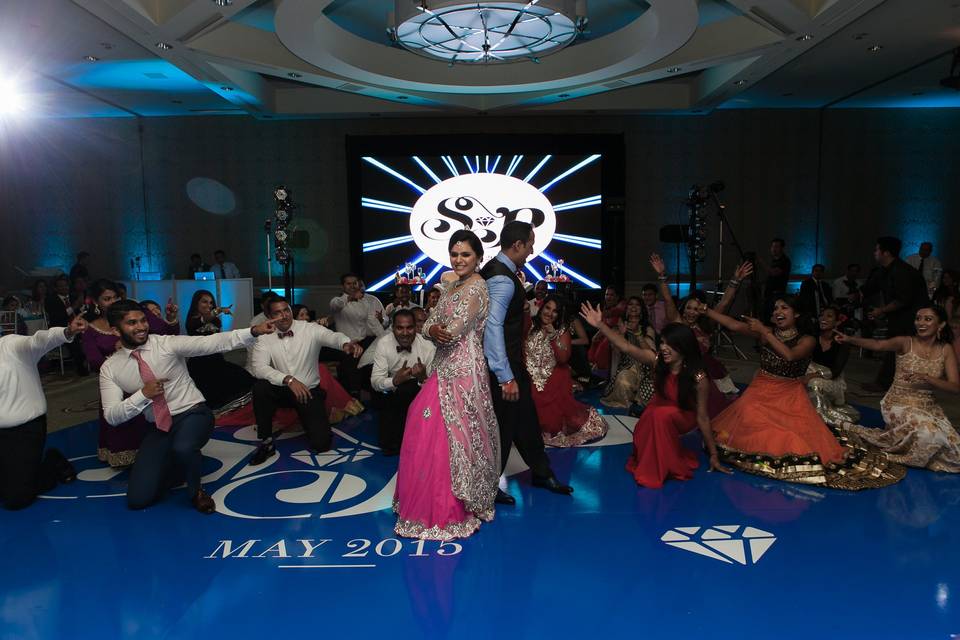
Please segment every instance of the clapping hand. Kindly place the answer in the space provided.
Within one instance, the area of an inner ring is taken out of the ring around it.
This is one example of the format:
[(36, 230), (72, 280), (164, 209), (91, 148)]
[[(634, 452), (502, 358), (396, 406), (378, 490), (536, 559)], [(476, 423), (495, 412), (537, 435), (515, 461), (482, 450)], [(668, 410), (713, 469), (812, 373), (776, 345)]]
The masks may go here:
[(580, 314), (587, 323), (594, 328), (599, 328), (602, 323), (602, 313), (599, 308), (593, 307), (588, 301), (583, 303), (582, 302)]

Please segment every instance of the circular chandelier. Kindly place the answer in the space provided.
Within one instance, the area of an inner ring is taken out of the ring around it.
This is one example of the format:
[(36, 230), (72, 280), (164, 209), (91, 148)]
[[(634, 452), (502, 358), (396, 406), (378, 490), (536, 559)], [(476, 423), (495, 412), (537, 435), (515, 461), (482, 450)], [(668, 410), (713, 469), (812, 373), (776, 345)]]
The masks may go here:
[(395, 16), (388, 31), (395, 42), (415, 53), (450, 63), (501, 63), (528, 59), (538, 62), (540, 57), (558, 51), (573, 41), (586, 25), (586, 0), (541, 0), (492, 2), (456, 0), (397, 0)]

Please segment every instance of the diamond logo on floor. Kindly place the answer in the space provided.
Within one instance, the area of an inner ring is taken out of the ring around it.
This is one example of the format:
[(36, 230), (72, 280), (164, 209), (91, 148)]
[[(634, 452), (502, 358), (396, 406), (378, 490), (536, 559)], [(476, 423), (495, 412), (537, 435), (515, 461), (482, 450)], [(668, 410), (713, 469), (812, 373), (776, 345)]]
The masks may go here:
[(776, 541), (774, 534), (750, 526), (738, 525), (715, 525), (707, 527), (692, 526), (688, 527), (677, 527), (668, 531), (661, 536), (661, 540), (668, 545), (730, 564), (736, 563), (741, 565), (756, 564)]

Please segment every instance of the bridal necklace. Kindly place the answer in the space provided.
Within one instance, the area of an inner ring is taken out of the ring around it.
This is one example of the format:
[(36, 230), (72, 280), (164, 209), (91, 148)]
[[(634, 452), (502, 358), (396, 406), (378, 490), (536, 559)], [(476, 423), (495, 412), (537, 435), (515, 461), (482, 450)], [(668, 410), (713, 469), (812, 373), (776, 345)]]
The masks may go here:
[(776, 329), (775, 334), (777, 338), (784, 342), (792, 339), (796, 337), (799, 333), (796, 328), (791, 328), (784, 330)]

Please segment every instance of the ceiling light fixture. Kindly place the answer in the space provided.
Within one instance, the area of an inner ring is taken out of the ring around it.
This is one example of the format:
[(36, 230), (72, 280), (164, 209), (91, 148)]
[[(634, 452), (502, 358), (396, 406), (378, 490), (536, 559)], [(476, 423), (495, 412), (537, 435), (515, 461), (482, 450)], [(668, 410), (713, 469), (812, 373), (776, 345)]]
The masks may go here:
[(162, 42), (158, 42), (154, 45), (159, 49), (164, 50), (170, 50), (174, 47), (170, 44), (165, 42), (160, 41)]
[(99, 61), (99, 58), (95, 56), (91, 55), (86, 55), (83, 59), (89, 62), (95, 62)]
[(302, 76), (302, 74), (295, 72), (291, 72), (287, 74), (287, 75), (292, 78), (301, 78)]
[(747, 82), (746, 80), (742, 79), (735, 82), (736, 87), (737, 86), (742, 86), (746, 84)]
[(810, 34), (804, 34), (800, 36), (795, 39), (800, 42), (808, 41), (814, 39), (814, 36)]
[(867, 51), (873, 53), (875, 53), (879, 51), (883, 48), (882, 45), (876, 44), (869, 47), (868, 47)]
[(489, 1), (447, 0), (421, 0), (417, 3), (397, 3), (397, 11), (392, 14), (387, 29), (390, 38), (411, 52), (448, 62), (482, 64), (520, 61), (527, 58), (537, 63), (538, 57), (556, 52), (573, 42), (587, 25), (584, 3), (569, 0)]
[(665, 70), (669, 73), (676, 73), (680, 71), (681, 71), (681, 67), (677, 66), (673, 66), (675, 67), (670, 67)]
[(18, 115), (25, 111), (27, 104), (24, 96), (13, 80), (9, 79), (0, 78), (0, 116), (9, 115)]
[(219, 7), (227, 7), (233, 4), (233, 0), (213, 0), (214, 4)]
[(233, 91), (233, 88), (228, 86), (222, 86), (219, 88), (223, 91)]

